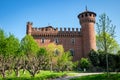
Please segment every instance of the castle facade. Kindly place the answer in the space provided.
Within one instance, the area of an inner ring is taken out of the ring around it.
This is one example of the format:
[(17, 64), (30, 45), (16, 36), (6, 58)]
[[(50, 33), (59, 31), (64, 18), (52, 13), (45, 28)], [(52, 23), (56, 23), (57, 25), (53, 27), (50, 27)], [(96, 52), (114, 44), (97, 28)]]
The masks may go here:
[(72, 56), (73, 56), (73, 61), (80, 60), (81, 57), (88, 57), (88, 54), (92, 48), (93, 49), (96, 50), (96, 42), (95, 31), (94, 27), (95, 21), (96, 13), (86, 10), (87, 11), (85, 11), (81, 13), (77, 16), (79, 20), (80, 26), (81, 24), (81, 28), (70, 28), (72, 29), (68, 28), (69, 29), (63, 28), (65, 29), (60, 28), (60, 30), (57, 28), (55, 28), (51, 26), (36, 28), (34, 28), (31, 22), (28, 22), (27, 24), (27, 28), (26, 33), (29, 35), (33, 36), (33, 37), (37, 42), (40, 46), (44, 46), (49, 44), (50, 43), (54, 43), (58, 45), (59, 44), (63, 45), (64, 50), (66, 51), (70, 51)]

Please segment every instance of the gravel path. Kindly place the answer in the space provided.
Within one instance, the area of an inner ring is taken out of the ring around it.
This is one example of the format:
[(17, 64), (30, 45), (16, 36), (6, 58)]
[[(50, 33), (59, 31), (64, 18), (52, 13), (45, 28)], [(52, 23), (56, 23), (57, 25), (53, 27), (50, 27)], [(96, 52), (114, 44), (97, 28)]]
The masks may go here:
[(103, 74), (101, 73), (79, 73), (74, 76), (67, 76), (63, 78), (52, 79), (55, 80), (67, 80), (78, 77), (83, 76), (91, 75), (98, 74)]

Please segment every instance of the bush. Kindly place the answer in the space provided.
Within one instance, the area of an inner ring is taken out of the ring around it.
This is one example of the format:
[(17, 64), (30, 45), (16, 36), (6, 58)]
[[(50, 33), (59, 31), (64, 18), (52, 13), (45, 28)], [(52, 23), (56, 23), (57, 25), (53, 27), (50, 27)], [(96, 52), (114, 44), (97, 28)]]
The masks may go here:
[(80, 63), (80, 67), (84, 70), (88, 68), (89, 68), (90, 64), (89, 60), (87, 59), (89, 58), (81, 58)]

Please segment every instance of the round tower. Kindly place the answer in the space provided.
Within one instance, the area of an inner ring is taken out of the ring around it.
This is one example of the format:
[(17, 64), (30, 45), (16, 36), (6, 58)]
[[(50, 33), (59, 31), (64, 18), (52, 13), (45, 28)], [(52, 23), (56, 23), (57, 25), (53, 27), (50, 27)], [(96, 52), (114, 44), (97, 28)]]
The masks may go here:
[(88, 57), (88, 53), (91, 52), (89, 51), (93, 49), (96, 50), (96, 39), (94, 26), (95, 22), (96, 13), (89, 11), (86, 9), (87, 10), (83, 12), (78, 15), (79, 22), (81, 26), (82, 39), (83, 49), (83, 57)]
[(27, 29), (26, 34), (31, 35), (32, 29), (32, 22), (27, 22), (26, 29), (27, 27), (26, 31)]

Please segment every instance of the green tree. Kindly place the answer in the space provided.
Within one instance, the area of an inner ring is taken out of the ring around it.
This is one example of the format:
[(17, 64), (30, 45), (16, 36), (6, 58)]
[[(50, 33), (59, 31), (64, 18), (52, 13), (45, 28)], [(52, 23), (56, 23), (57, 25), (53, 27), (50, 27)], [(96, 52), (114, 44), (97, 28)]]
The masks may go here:
[[(109, 71), (115, 71), (116, 70), (115, 67), (116, 69), (116, 64), (118, 64), (118, 62), (116, 61), (118, 57), (117, 58), (117, 54), (114, 54), (108, 53), (108, 57)], [(107, 54), (103, 54), (105, 53), (102, 51), (97, 52), (99, 53), (99, 62), (100, 60), (99, 66), (104, 69), (106, 68), (106, 63), (107, 65), (106, 60), (106, 56)], [(118, 59), (118, 61), (119, 61), (119, 60)]]
[(106, 53), (105, 55), (103, 51), (98, 50), (99, 56), (99, 62), (100, 60), (99, 66), (103, 68), (104, 70), (106, 67)]
[(13, 65), (13, 69), (15, 73), (15, 74), (18, 78), (20, 76), (19, 71), (21, 69), (24, 67), (24, 62), (23, 64), (24, 60), (25, 54), (23, 53), (20, 47), (20, 43), (19, 46), (18, 51), (12, 56), (14, 56), (13, 60), (13, 64), (11, 65)]
[(73, 61), (73, 69), (74, 71), (78, 71), (79, 70), (78, 65), (79, 67), (79, 61), (75, 61), (74, 63)]
[(81, 58), (80, 62), (80, 66), (85, 72), (88, 67), (89, 69), (90, 64), (89, 60), (87, 59), (89, 58)]
[[(114, 72), (116, 69), (116, 56), (118, 55), (114, 54), (109, 54), (108, 57), (109, 71)], [(117, 63), (118, 63), (118, 62), (117, 61)]]
[(15, 35), (9, 35), (9, 37), (5, 36), (5, 35), (4, 31), (0, 29), (0, 70), (2, 74), (3, 77), (5, 77), (5, 71), (7, 70), (11, 70), (13, 66), (13, 62), (14, 56), (12, 55), (16, 54), (17, 51), (19, 47), (19, 43), (18, 39), (13, 36)]
[(113, 64), (116, 64), (116, 71), (117, 73), (120, 72), (120, 49), (116, 55), (115, 62), (117, 62)]
[[(101, 50), (105, 52), (105, 46), (106, 44), (107, 52), (108, 53), (117, 53), (118, 49), (119, 51), (119, 46), (117, 42), (114, 38), (109, 35), (111, 34), (105, 33), (104, 32), (105, 36), (104, 37), (103, 33), (102, 33), (98, 35), (96, 35), (97, 42), (97, 46), (98, 50)], [(104, 43), (104, 38), (106, 35), (106, 43)]]
[(6, 63), (6, 59), (7, 61), (6, 54), (6, 37), (4, 32), (1, 28), (0, 30), (0, 71), (2, 75), (3, 79), (5, 77), (6, 65), (5, 67)]
[(26, 35), (21, 41), (21, 48), (23, 53), (24, 53), (26, 57), (24, 59), (24, 69), (28, 70), (31, 75), (31, 76), (35, 76), (35, 74), (38, 70), (38, 65), (37, 61), (38, 63), (37, 59), (36, 54), (37, 56), (37, 52), (39, 49), (39, 47), (37, 43), (33, 38), (32, 36), (28, 35)]
[(120, 54), (120, 50), (119, 49), (118, 54)]
[(93, 66), (99, 66), (100, 61), (99, 60), (99, 56), (98, 52), (97, 52), (93, 50), (91, 50), (89, 54), (89, 58)]
[(26, 53), (27, 57), (29, 54), (34, 54), (32, 55), (36, 54), (39, 48), (38, 44), (37, 43), (33, 38), (32, 36), (28, 35), (26, 35), (21, 41), (21, 48), (25, 55)]
[(15, 56), (17, 53), (20, 46), (19, 44), (19, 40), (13, 35), (10, 34), (8, 38), (6, 38), (6, 48), (7, 60), (8, 60), (7, 63), (6, 62), (8, 69), (9, 67), (9, 72), (11, 72), (11, 70), (12, 70), (14, 66), (14, 62)]
[(57, 65), (57, 70), (60, 71), (67, 71), (72, 69), (73, 65), (72, 60), (72, 56), (70, 56), (70, 52), (67, 52), (63, 53), (61, 57), (58, 58)]
[(42, 70), (48, 69), (49, 64), (49, 60), (48, 53), (45, 47), (40, 47), (39, 51), (37, 53), (37, 57), (39, 65), (38, 64), (39, 70), (44, 69)]
[(62, 56), (63, 52), (64, 54), (64, 49), (62, 45), (57, 45), (53, 43), (49, 44), (48, 43), (48, 47), (47, 45), (46, 48), (48, 52), (49, 59), (50, 63), (49, 61), (50, 65), (50, 71), (54, 70), (53, 69), (53, 67), (54, 69), (57, 64), (57, 61), (60, 56)]
[(114, 49), (118, 49), (118, 44), (114, 38), (115, 36), (115, 27), (112, 23), (111, 25), (111, 21), (108, 16), (104, 13), (99, 16), (99, 21), (95, 24), (97, 24), (96, 30), (97, 28), (97, 37), (96, 35), (97, 39), (97, 47), (99, 51), (99, 49), (105, 52), (106, 53), (110, 53), (116, 51), (116, 52), (118, 51)]
[[(111, 48), (116, 48), (117, 46), (112, 45), (115, 44), (111, 42), (114, 40), (109, 40), (108, 37), (111, 39), (114, 39), (115, 33), (115, 27), (112, 23), (111, 25), (111, 21), (108, 16), (104, 13), (100, 15), (99, 20), (97, 23), (97, 37), (98, 35), (97, 40), (97, 44), (98, 44), (97, 48), (101, 50), (101, 48), (106, 55), (107, 53), (106, 57), (106, 61), (107, 65), (106, 64), (107, 71), (107, 75), (109, 71), (108, 70), (108, 53), (107, 55), (108, 51), (110, 51)], [(112, 46), (114, 47), (109, 47)], [(102, 42), (101, 40), (102, 38)]]

